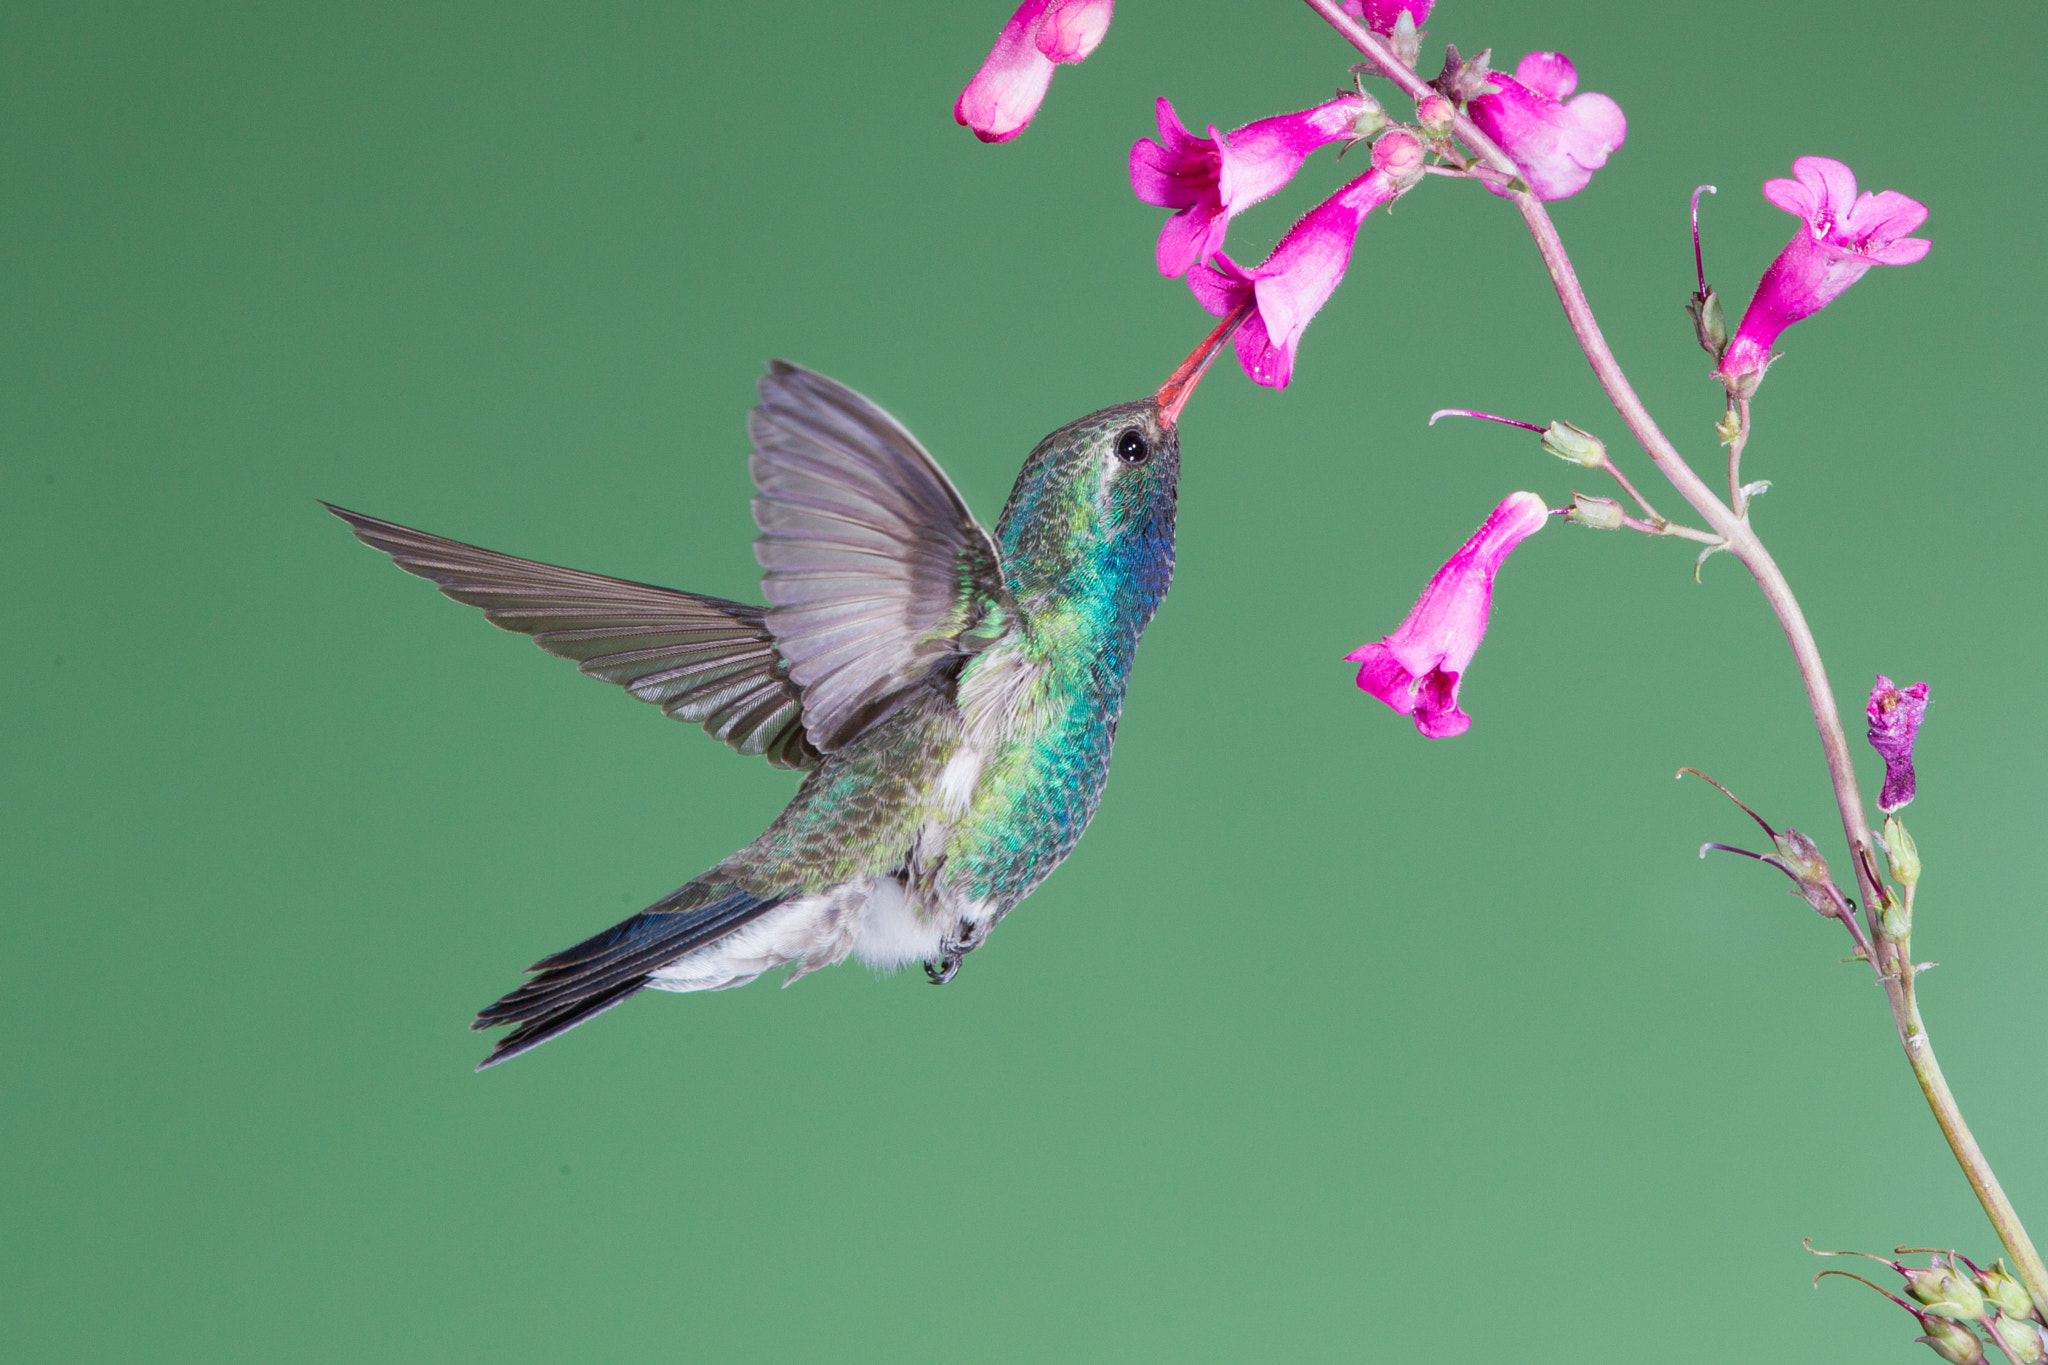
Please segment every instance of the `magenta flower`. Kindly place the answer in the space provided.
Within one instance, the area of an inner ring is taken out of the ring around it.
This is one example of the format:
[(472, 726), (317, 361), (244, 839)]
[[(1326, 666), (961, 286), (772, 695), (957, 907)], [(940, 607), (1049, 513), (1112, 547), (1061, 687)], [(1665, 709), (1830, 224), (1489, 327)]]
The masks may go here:
[[(1198, 302), (1213, 316), (1226, 317), (1249, 297), (1256, 307), (1234, 336), (1235, 351), (1247, 375), (1261, 385), (1283, 389), (1289, 383), (1296, 346), (1305, 328), (1334, 291), (1345, 273), (1359, 228), (1369, 211), (1399, 194), (1395, 181), (1377, 166), (1304, 215), (1280, 241), (1266, 261), (1248, 272), (1219, 251), (1214, 264), (1197, 266), (1188, 273), (1188, 283)], [(1389, 134), (1382, 142), (1407, 134)]]
[(1030, 123), (1044, 97), (1057, 63), (1080, 63), (1098, 46), (1111, 22), (1114, 0), (1025, 0), (1003, 28), (984, 63), (956, 101), (955, 120), (968, 127), (984, 142), (1004, 142), (1016, 136)]
[(1867, 703), (1868, 740), (1886, 762), (1886, 774), (1877, 805), (1887, 815), (1913, 801), (1916, 779), (1912, 761), (1913, 746), (1928, 705), (1929, 685), (1923, 681), (1902, 689), (1880, 673)]
[(1401, 12), (1406, 9), (1417, 29), (1425, 23), (1433, 6), (1434, 0), (1342, 0), (1342, 9), (1354, 17), (1359, 18), (1373, 31), (1382, 35), (1392, 34)]
[(1486, 77), (1499, 91), (1471, 98), (1466, 111), (1483, 132), (1500, 144), (1521, 170), (1523, 179), (1538, 199), (1555, 201), (1578, 193), (1626, 138), (1626, 119), (1614, 100), (1594, 92), (1572, 96), (1579, 79), (1574, 65), (1560, 53), (1538, 52), (1525, 55), (1512, 78), (1495, 71)]
[(1472, 719), (1457, 706), (1460, 682), (1485, 633), (1495, 577), (1508, 554), (1527, 537), (1542, 529), (1551, 514), (1542, 499), (1530, 492), (1516, 492), (1500, 503), (1482, 526), (1435, 575), (1404, 622), (1389, 637), (1362, 646), (1344, 658), (1361, 663), (1356, 684), (1404, 715), (1412, 716), (1417, 730), (1427, 738), (1452, 737), (1468, 729)]
[(1928, 240), (1907, 236), (1927, 218), (1927, 207), (1895, 191), (1858, 195), (1855, 175), (1845, 163), (1809, 155), (1793, 162), (1794, 178), (1767, 181), (1762, 192), (1771, 203), (1804, 219), (1804, 224), (1766, 271), (1723, 357), (1719, 374), (1733, 388), (1746, 384), (1751, 390), (1770, 362), (1772, 345), (1787, 326), (1821, 311), (1876, 264), (1903, 265), (1921, 260), (1932, 245)]
[(1141, 139), (1132, 146), (1128, 167), (1134, 193), (1143, 202), (1177, 210), (1162, 227), (1155, 256), (1162, 275), (1180, 276), (1221, 249), (1230, 219), (1285, 186), (1314, 151), (1331, 142), (1355, 136), (1359, 117), (1374, 107), (1360, 95), (1346, 95), (1310, 109), (1257, 121), (1222, 136), (1211, 126), (1207, 139), (1189, 134), (1166, 98), (1157, 100), (1159, 140)]

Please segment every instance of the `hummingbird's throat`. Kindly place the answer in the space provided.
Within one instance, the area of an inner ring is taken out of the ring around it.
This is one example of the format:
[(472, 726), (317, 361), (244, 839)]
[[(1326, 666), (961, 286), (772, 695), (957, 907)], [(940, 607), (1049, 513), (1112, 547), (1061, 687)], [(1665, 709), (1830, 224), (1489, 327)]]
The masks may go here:
[(1248, 297), (1234, 310), (1222, 319), (1208, 335), (1174, 371), (1153, 396), (1161, 409), (1161, 422), (1170, 429), (1176, 425), (1181, 411), (1210, 364), (1255, 307), (1254, 299)]

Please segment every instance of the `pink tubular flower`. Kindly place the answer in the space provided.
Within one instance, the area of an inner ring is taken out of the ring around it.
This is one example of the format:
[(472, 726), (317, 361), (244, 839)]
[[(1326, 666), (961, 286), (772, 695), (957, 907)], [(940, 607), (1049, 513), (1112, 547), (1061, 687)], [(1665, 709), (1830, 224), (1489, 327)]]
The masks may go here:
[(1226, 317), (1250, 296), (1256, 307), (1234, 336), (1236, 353), (1247, 375), (1261, 385), (1284, 389), (1290, 380), (1295, 349), (1306, 326), (1334, 291), (1345, 273), (1360, 225), (1373, 208), (1395, 197), (1399, 189), (1387, 172), (1375, 167), (1311, 210), (1284, 236), (1264, 263), (1248, 272), (1219, 251), (1213, 265), (1198, 266), (1188, 273), (1188, 283), (1198, 302), (1213, 316)]
[(1929, 685), (1924, 681), (1902, 689), (1880, 673), (1867, 703), (1868, 740), (1886, 762), (1886, 773), (1878, 803), (1880, 810), (1889, 815), (1914, 800), (1916, 777), (1912, 762), (1913, 746), (1928, 705)]
[(1212, 125), (1207, 138), (1190, 135), (1166, 98), (1157, 100), (1159, 140), (1141, 139), (1132, 146), (1128, 167), (1134, 193), (1143, 202), (1178, 210), (1162, 227), (1157, 248), (1157, 265), (1163, 276), (1180, 276), (1221, 249), (1230, 219), (1287, 184), (1312, 152), (1331, 142), (1354, 136), (1359, 116), (1371, 107), (1363, 97), (1349, 94), (1310, 109), (1260, 120), (1221, 136)]
[(1345, 12), (1361, 20), (1373, 31), (1382, 35), (1392, 34), (1402, 10), (1407, 10), (1415, 27), (1419, 28), (1425, 23), (1433, 6), (1434, 0), (1342, 0), (1342, 7)]
[(1919, 261), (1931, 247), (1929, 240), (1907, 236), (1927, 218), (1927, 207), (1895, 191), (1858, 195), (1855, 175), (1845, 163), (1809, 155), (1793, 162), (1794, 178), (1767, 181), (1762, 192), (1772, 204), (1804, 219), (1804, 224), (1764, 274), (1733, 338), (1723, 355), (1719, 374), (1733, 388), (1759, 379), (1771, 360), (1770, 348), (1786, 326), (1821, 311), (1876, 264), (1901, 265)]
[(1112, 19), (1113, 0), (1025, 0), (1004, 26), (984, 63), (956, 101), (955, 120), (968, 127), (984, 142), (1004, 142), (1016, 136), (1030, 123), (1044, 97), (1057, 63), (1079, 63), (1101, 42)]
[(1468, 729), (1472, 719), (1457, 706), (1460, 682), (1485, 633), (1495, 577), (1508, 554), (1527, 537), (1542, 529), (1551, 514), (1542, 499), (1530, 492), (1516, 492), (1501, 502), (1482, 526), (1435, 575), (1404, 622), (1386, 638), (1362, 646), (1344, 658), (1361, 663), (1356, 684), (1403, 715), (1412, 716), (1417, 730), (1427, 738), (1453, 737)]
[(1486, 78), (1500, 90), (1470, 99), (1467, 112), (1480, 129), (1501, 145), (1522, 171), (1522, 177), (1539, 200), (1557, 200), (1577, 194), (1626, 138), (1626, 120), (1620, 107), (1609, 97), (1591, 92), (1572, 97), (1578, 81), (1577, 69), (1560, 53), (1536, 52), (1523, 57), (1512, 78), (1496, 72)]

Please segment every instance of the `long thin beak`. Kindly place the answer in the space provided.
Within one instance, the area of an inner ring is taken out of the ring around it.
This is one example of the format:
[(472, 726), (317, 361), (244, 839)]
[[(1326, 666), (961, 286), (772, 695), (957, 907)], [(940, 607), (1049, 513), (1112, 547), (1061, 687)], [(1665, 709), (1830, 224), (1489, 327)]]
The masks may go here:
[(1247, 298), (1238, 308), (1221, 320), (1202, 342), (1174, 371), (1153, 397), (1160, 406), (1162, 424), (1170, 429), (1176, 425), (1181, 411), (1208, 367), (1253, 309), (1255, 300)]

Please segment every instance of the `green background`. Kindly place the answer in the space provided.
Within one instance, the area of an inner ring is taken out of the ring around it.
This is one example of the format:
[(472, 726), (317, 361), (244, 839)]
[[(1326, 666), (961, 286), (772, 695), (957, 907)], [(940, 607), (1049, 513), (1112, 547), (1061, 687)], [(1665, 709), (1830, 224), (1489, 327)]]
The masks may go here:
[[(1510, 489), (1600, 491), (1511, 431), (1423, 419), (1448, 404), (1591, 425), (1647, 480), (1573, 345), (1516, 215), (1471, 185), (1433, 181), (1374, 221), (1282, 394), (1219, 365), (1186, 418), (1179, 577), (1137, 663), (1109, 796), (1085, 844), (945, 991), (847, 966), (784, 991), (650, 998), (483, 1077), (467, 1019), (533, 960), (644, 905), (754, 835), (794, 782), (585, 679), (358, 547), (316, 496), (518, 554), (735, 597), (755, 597), (743, 419), (765, 358), (784, 355), (857, 385), (916, 428), (987, 518), (1043, 431), (1154, 387), (1209, 322), (1150, 262), (1160, 212), (1132, 201), (1123, 164), (1162, 92), (1195, 124), (1232, 125), (1327, 96), (1351, 54), (1302, 6), (1133, 1), (1017, 142), (986, 148), (951, 122), (950, 104), (1004, 18), (1003, 5), (779, 5), (8, 6), (0, 18), (0, 762), (1, 1003), (0, 1335), (16, 1360), (1845, 1360), (1916, 1359), (1906, 1316), (1817, 1268), (1798, 1245), (1995, 1244), (1919, 1101), (1869, 975), (1766, 868), (1693, 850), (1757, 837), (1683, 762), (1839, 849), (1816, 741), (1782, 640), (1740, 566), (1638, 538), (1556, 526), (1513, 557), (1464, 696), (1473, 730), (1435, 743), (1353, 687), (1341, 654), (1396, 624), (1431, 571)], [(1692, 283), (1684, 197), (1706, 180), (1707, 262), (1734, 315), (1793, 224), (1757, 188), (1812, 152), (1931, 205), (1926, 262), (1877, 272), (1788, 336), (1757, 407), (1758, 522), (1808, 606), (1853, 726), (1873, 671), (1934, 684), (1920, 755), (1924, 1001), (1956, 1087), (2019, 1207), (2048, 1229), (2039, 879), (2043, 734), (2041, 102), (2005, 91), (2048, 37), (2042, 6), (1445, 3), (1428, 47), (1560, 48), (1630, 115), (1628, 146), (1557, 216), (1617, 350), (1669, 430), (1708, 468), (1717, 398), (1680, 306)], [(1356, 162), (1323, 155), (1231, 239), (1252, 260)]]

